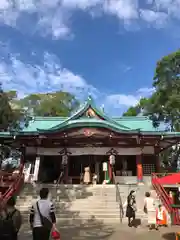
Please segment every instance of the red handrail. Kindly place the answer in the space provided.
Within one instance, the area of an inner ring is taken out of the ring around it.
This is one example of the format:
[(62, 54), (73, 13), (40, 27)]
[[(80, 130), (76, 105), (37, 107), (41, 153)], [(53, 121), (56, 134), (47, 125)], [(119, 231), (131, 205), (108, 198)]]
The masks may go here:
[(159, 179), (160, 179), (157, 175), (156, 173), (152, 173), (152, 184), (158, 195), (165, 207), (170, 214), (172, 214), (173, 219), (172, 219), (174, 224), (180, 225), (180, 220), (178, 212), (178, 209), (173, 208), (171, 204), (172, 204), (169, 196), (163, 186), (160, 184)]
[[(17, 171), (19, 171), (14, 178), (13, 173), (3, 173), (3, 176), (1, 176), (1, 183), (3, 183), (2, 188), (4, 185), (5, 189), (7, 186), (8, 188), (2, 195), (0, 199), (1, 203), (1, 207), (4, 207), (9, 199), (10, 198), (16, 194), (20, 189), (24, 182), (24, 177), (23, 170), (24, 166), (22, 163)], [(13, 181), (9, 184), (5, 184), (8, 183), (9, 183), (9, 181)]]

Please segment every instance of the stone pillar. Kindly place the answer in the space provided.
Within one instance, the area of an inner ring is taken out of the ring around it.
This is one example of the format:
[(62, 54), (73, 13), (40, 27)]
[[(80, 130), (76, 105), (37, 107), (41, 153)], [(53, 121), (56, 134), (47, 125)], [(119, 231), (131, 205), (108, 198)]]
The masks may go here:
[(142, 155), (136, 155), (136, 160), (137, 174), (137, 179), (138, 183), (142, 183), (143, 181), (143, 172), (142, 159)]
[(39, 172), (40, 162), (40, 156), (36, 156), (35, 164), (34, 171), (33, 181), (36, 182), (38, 179)]

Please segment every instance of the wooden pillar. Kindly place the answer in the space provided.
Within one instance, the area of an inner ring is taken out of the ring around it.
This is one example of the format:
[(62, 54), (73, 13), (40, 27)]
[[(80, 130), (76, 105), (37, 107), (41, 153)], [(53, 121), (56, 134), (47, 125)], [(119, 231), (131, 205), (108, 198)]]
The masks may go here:
[(155, 159), (156, 163), (155, 161), (156, 167), (156, 171), (155, 169), (156, 173), (160, 173), (161, 170), (160, 159), (159, 155), (155, 155)]
[(68, 181), (68, 165), (69, 159), (67, 153), (66, 155), (62, 155), (61, 158), (61, 164), (63, 168), (63, 182), (66, 184)]
[(143, 181), (143, 174), (142, 159), (142, 155), (136, 155), (136, 160), (137, 174), (137, 179), (138, 183), (142, 183)]
[(67, 163), (65, 171), (65, 184), (68, 184), (69, 172), (69, 157), (67, 160)]

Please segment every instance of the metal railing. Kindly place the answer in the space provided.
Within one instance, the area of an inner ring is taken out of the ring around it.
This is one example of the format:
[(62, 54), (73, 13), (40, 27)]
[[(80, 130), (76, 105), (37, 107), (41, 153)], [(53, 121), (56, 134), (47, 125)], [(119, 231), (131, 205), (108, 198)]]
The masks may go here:
[(180, 225), (180, 222), (179, 213), (178, 209), (172, 206), (171, 201), (168, 194), (165, 189), (159, 181), (160, 178), (157, 176), (160, 176), (160, 174), (152, 173), (152, 184), (158, 195), (158, 196), (169, 213), (171, 214), (172, 218), (172, 223), (176, 225)]
[(21, 188), (24, 182), (23, 166), (22, 166), (18, 169), (17, 169), (19, 172), (13, 175), (13, 173), (9, 173), (5, 172), (0, 176), (0, 180), (1, 188), (5, 187), (5, 191), (1, 196), (0, 200), (1, 202), (0, 207), (4, 207), (6, 204), (9, 198), (10, 198), (16, 194), (18, 193), (18, 192)]
[(119, 186), (119, 184), (116, 180), (116, 178), (114, 172), (112, 173), (113, 179), (113, 183), (115, 184), (116, 190), (116, 203), (117, 201), (119, 206), (120, 220), (121, 224), (123, 219), (124, 213), (124, 211), (122, 201), (120, 192), (118, 184)]
[(64, 172), (62, 171), (61, 171), (57, 181), (56, 186), (57, 188), (59, 185), (59, 183), (60, 185), (64, 176)]

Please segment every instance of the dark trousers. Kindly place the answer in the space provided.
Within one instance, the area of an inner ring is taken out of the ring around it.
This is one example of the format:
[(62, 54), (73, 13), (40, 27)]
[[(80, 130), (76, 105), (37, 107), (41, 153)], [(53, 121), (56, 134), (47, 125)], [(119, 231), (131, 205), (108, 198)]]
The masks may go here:
[(43, 227), (37, 227), (33, 228), (33, 240), (41, 240), (39, 239), (45, 240), (49, 240), (50, 235), (50, 231)]
[(14, 236), (0, 236), (0, 240), (17, 240), (18, 239), (17, 234), (16, 232), (15, 234), (12, 235)]

